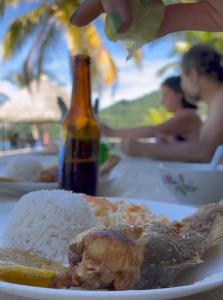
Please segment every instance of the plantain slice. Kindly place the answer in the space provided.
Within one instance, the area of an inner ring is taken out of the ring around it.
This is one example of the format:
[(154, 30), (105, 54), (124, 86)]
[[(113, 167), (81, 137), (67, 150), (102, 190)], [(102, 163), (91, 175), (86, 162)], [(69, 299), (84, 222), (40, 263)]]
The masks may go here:
[(16, 284), (26, 285), (38, 287), (49, 288), (64, 288), (69, 287), (70, 283), (69, 273), (68, 269), (63, 265), (48, 259), (41, 257), (33, 255), (27, 252), (13, 249), (8, 249), (0, 248), (0, 281), (3, 281)]

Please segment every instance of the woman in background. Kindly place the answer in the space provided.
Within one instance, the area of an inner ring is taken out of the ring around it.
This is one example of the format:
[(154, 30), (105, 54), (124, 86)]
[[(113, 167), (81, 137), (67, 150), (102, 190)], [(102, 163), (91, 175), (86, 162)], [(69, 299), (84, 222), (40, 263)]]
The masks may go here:
[(210, 162), (218, 145), (223, 144), (223, 60), (223, 55), (208, 45), (202, 44), (193, 47), (183, 56), (182, 63), (182, 87), (187, 98), (197, 104), (201, 100), (206, 103), (208, 110), (207, 118), (200, 131), (200, 134), (197, 140), (193, 141), (187, 141), (179, 143), (160, 145), (148, 143), (146, 144), (130, 138), (123, 139), (122, 147), (123, 151), (129, 155), (138, 156), (143, 156), (160, 160), (167, 160), (193, 162)]
[(163, 83), (161, 89), (162, 103), (168, 111), (174, 114), (174, 117), (167, 121), (159, 125), (153, 126), (147, 126), (135, 128), (121, 129), (115, 129), (111, 128), (104, 124), (101, 124), (102, 135), (103, 134), (110, 137), (119, 137), (123, 139), (128, 138), (146, 138), (155, 137), (161, 142), (165, 143), (170, 142), (191, 141), (195, 141), (199, 137), (200, 131), (202, 124), (201, 120), (196, 112), (197, 106), (188, 102), (185, 98), (181, 86), (181, 80), (179, 76), (167, 78)]

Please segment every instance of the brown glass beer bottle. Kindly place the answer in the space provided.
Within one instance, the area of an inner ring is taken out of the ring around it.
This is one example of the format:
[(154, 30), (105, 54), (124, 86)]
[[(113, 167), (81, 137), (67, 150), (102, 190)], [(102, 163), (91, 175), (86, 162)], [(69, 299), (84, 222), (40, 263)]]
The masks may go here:
[(71, 106), (63, 125), (64, 135), (64, 144), (61, 150), (60, 157), (60, 187), (63, 189), (79, 193), (84, 193), (90, 195), (96, 195), (98, 179), (99, 153), (99, 146), (100, 132), (99, 127), (93, 113), (91, 102), (90, 68), (90, 57), (83, 55), (78, 55), (74, 57), (74, 74)]

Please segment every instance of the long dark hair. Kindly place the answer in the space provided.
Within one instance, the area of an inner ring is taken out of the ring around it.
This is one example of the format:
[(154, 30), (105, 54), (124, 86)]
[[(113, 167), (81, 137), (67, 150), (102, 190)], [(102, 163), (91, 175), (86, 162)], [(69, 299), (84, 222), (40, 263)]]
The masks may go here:
[(219, 82), (223, 82), (223, 55), (211, 47), (205, 44), (198, 44), (190, 49), (183, 57), (182, 62), (182, 67), (184, 74), (188, 74), (191, 69), (194, 68), (201, 75), (209, 79), (211, 79)]
[(182, 95), (181, 102), (183, 108), (186, 109), (186, 108), (191, 109), (197, 109), (197, 106), (189, 102), (185, 99), (184, 93), (181, 86), (181, 77), (179, 76), (174, 76), (167, 78), (162, 84), (162, 86), (165, 86), (177, 93), (180, 93)]

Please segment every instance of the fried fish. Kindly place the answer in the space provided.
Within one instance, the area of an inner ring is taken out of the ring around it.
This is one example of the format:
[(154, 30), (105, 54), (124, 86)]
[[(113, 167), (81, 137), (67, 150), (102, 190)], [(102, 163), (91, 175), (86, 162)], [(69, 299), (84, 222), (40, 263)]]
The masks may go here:
[(173, 285), (176, 278), (182, 271), (202, 263), (203, 254), (210, 248), (219, 244), (223, 243), (223, 204), (212, 204), (201, 207), (197, 213), (179, 222), (165, 224), (159, 222), (142, 226), (126, 225), (119, 225), (108, 228), (101, 226), (93, 228), (79, 235), (69, 244), (69, 259), (70, 265), (66, 267), (50, 260), (22, 251), (10, 249), (0, 249), (0, 280), (19, 284), (30, 285), (39, 287), (60, 288), (78, 287), (88, 289), (110, 289), (115, 290), (144, 289), (165, 288)]
[(223, 243), (223, 204), (212, 204), (203, 207), (194, 215), (179, 222), (175, 222), (168, 224), (155, 223), (143, 226), (135, 226), (123, 225), (106, 228), (102, 226), (94, 228), (77, 236), (71, 243), (69, 248), (70, 272), (72, 279), (72, 285), (90, 289), (113, 289), (117, 290), (138, 289), (146, 289), (163, 288), (172, 286), (177, 276), (184, 270), (202, 263), (202, 256), (208, 249), (216, 245)]

